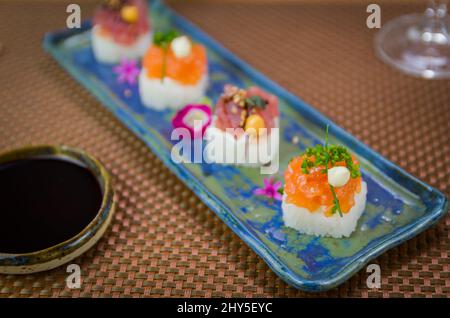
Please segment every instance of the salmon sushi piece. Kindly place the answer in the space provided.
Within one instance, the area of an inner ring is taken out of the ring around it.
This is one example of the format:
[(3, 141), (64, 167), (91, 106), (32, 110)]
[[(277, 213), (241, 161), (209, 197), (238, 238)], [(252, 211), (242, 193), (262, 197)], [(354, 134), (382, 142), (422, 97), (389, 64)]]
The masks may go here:
[(283, 218), (285, 225), (305, 234), (323, 236), (329, 236), (337, 238), (350, 236), (355, 229), (358, 221), (365, 209), (367, 192), (367, 184), (362, 180), (358, 161), (355, 156), (351, 155), (345, 147), (331, 145), (326, 147), (319, 145), (313, 148), (309, 148), (301, 155), (291, 160), (285, 172), (285, 183), (282, 204)]
[(205, 47), (197, 43), (193, 43), (191, 39), (186, 36), (180, 35), (174, 31), (169, 32), (155, 36), (154, 42), (150, 47), (143, 58), (142, 69), (139, 76), (139, 90), (142, 104), (146, 107), (158, 110), (168, 109), (180, 109), (186, 105), (199, 102), (205, 94), (208, 83), (208, 67), (207, 56)]

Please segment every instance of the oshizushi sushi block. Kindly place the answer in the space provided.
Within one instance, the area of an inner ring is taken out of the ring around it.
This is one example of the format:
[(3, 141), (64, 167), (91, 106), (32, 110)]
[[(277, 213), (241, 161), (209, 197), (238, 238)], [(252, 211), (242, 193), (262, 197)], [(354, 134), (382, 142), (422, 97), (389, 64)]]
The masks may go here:
[(144, 54), (151, 43), (152, 38), (147, 9), (147, 5), (145, 0), (107, 0), (98, 8), (94, 15), (91, 35), (93, 52), (96, 59), (102, 63), (112, 64), (120, 62), (123, 58), (132, 59), (140, 59)]
[(197, 43), (193, 43), (191, 39), (174, 31), (169, 31), (162, 33), (156, 33), (153, 40), (153, 43), (146, 53), (143, 59), (143, 65), (139, 77), (139, 90), (142, 103), (145, 107), (158, 110), (168, 109), (180, 109), (186, 105), (199, 102), (205, 94), (208, 82), (208, 66), (206, 50), (203, 46)]
[(276, 158), (278, 159), (279, 137), (278, 129), (279, 125), (278, 98), (255, 86), (243, 90), (233, 85), (225, 85), (224, 90), (217, 102), (211, 124), (206, 131), (207, 144), (205, 153), (208, 162), (252, 166), (259, 166), (267, 164)]
[(282, 204), (283, 219), (286, 226), (293, 228), (304, 234), (335, 237), (335, 238), (348, 237), (355, 230), (357, 223), (365, 208), (367, 191), (367, 185), (362, 179), (358, 162), (355, 156), (351, 155), (345, 147), (326, 144), (307, 149), (303, 154), (291, 160), (285, 173), (285, 183)]

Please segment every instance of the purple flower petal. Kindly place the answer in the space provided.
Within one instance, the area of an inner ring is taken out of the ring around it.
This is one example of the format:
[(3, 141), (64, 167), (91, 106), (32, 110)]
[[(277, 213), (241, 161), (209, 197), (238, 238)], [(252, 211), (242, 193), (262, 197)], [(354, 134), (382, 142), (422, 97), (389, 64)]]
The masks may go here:
[(139, 73), (140, 72), (138, 67), (137, 66), (137, 61), (133, 60), (123, 59), (120, 64), (114, 67), (113, 69), (114, 73), (118, 74), (117, 81), (120, 83), (127, 83), (131, 85), (133, 85), (137, 83), (137, 77)]

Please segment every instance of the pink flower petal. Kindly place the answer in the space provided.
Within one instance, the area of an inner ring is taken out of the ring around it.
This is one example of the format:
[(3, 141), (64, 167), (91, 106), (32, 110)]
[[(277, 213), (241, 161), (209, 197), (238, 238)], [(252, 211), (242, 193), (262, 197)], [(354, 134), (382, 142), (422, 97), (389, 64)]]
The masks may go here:
[(275, 191), (276, 191), (282, 186), (282, 182), (278, 181), (276, 182), (272, 185)]
[(271, 186), (271, 182), (270, 178), (265, 178), (263, 179), (264, 187), (267, 188)]
[(120, 64), (114, 67), (113, 69), (114, 73), (118, 74), (117, 81), (120, 83), (136, 84), (137, 80), (137, 77), (139, 73), (139, 69), (137, 66), (137, 61), (133, 60), (123, 59)]
[(255, 189), (253, 193), (254, 194), (258, 196), (266, 196), (267, 194), (265, 190), (266, 189), (260, 188), (256, 189)]
[(257, 195), (266, 196), (267, 198), (274, 199), (280, 201), (282, 200), (282, 196), (278, 191), (279, 188), (281, 188), (282, 184), (280, 181), (277, 181), (272, 177), (268, 178), (264, 178), (263, 180), (264, 186), (263, 188), (259, 188), (254, 191), (254, 194)]
[(275, 193), (273, 198), (278, 201), (282, 201), (282, 195), (280, 193), (276, 192)]

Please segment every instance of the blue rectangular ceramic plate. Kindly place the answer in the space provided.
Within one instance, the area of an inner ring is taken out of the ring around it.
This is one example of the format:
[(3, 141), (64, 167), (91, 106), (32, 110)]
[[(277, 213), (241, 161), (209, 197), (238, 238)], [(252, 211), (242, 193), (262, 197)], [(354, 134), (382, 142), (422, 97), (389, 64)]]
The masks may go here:
[[(154, 29), (175, 28), (206, 46), (208, 54), (211, 84), (206, 94), (212, 101), (216, 101), (226, 82), (241, 86), (257, 85), (279, 97), (281, 117), (280, 152), (280, 172), (277, 177), (282, 181), (282, 174), (289, 160), (307, 147), (323, 141), (325, 126), (330, 125), (330, 142), (343, 144), (358, 156), (368, 188), (367, 207), (358, 224), (356, 231), (348, 238), (342, 239), (326, 238), (304, 235), (283, 225), (280, 204), (252, 195), (253, 190), (262, 185), (263, 178), (258, 169), (204, 164), (173, 164), (170, 155), (172, 144), (170, 140), (172, 111), (157, 112), (145, 108), (141, 105), (136, 87), (127, 87), (118, 83), (111, 67), (96, 63), (90, 45), (90, 23), (86, 22), (81, 29), (56, 32), (47, 34), (44, 43), (45, 49), (74, 77), (93, 94), (132, 131), (189, 187), (244, 241), (285, 281), (302, 290), (313, 291), (327, 290), (341, 284), (374, 257), (416, 235), (443, 217), (447, 210), (447, 199), (442, 193), (418, 180), (376, 153), (302, 101), (262, 75), (220, 45), (196, 27), (158, 1), (152, 3), (151, 12)], [(297, 135), (299, 142), (294, 145), (291, 141)], [(131, 90), (131, 95), (123, 93), (127, 89)]]

